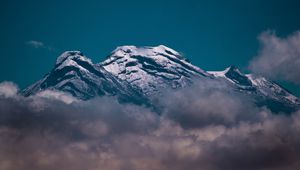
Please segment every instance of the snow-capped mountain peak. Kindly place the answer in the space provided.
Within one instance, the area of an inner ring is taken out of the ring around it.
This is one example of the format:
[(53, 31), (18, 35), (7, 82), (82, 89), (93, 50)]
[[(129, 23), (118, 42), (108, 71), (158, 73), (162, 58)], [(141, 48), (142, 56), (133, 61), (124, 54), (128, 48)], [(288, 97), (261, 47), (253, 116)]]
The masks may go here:
[(34, 84), (23, 91), (23, 95), (27, 96), (39, 93), (45, 90), (55, 90), (67, 92), (80, 99), (89, 99), (96, 96), (101, 96), (105, 95), (110, 96), (116, 96), (122, 101), (126, 101), (130, 100), (135, 103), (142, 102), (139, 100), (144, 100), (143, 95), (139, 91), (132, 88), (128, 83), (117, 78), (113, 75), (105, 70), (102, 66), (93, 63), (90, 59), (83, 55), (83, 53), (79, 51), (66, 51), (58, 57), (56, 61), (55, 66), (44, 78)]
[(93, 65), (92, 61), (83, 54), (82, 52), (78, 51), (66, 51), (57, 58), (55, 66), (55, 69), (61, 69), (67, 66), (71, 66), (79, 68), (80, 70), (84, 70), (88, 71), (79, 63), (84, 63), (88, 65)]
[(170, 55), (172, 57), (177, 57), (180, 59), (184, 59), (178, 52), (174, 50), (163, 45), (161, 45), (154, 47), (147, 46), (141, 47), (139, 47), (131, 45), (126, 45), (124, 46), (120, 46), (115, 49), (112, 53), (112, 55), (119, 56), (123, 56), (127, 54), (130, 56), (140, 55), (143, 56), (155, 56), (158, 54)]
[(225, 70), (221, 71), (209, 71), (207, 72), (217, 77), (226, 77), (226, 73), (227, 74), (233, 73), (242, 75), (242, 74), (239, 69), (235, 66), (232, 65), (232, 66), (227, 67)]
[(233, 83), (237, 84), (241, 86), (251, 86), (252, 84), (252, 82), (245, 76), (247, 75), (242, 74), (239, 69), (235, 66), (229, 66), (231, 67), (227, 67), (225, 70), (221, 71), (208, 71), (208, 73), (209, 73), (216, 77), (222, 77)]
[(159, 87), (160, 88), (167, 86), (174, 88), (185, 86), (191, 82), (191, 78), (196, 77), (203, 76), (205, 77), (210, 75), (198, 67), (195, 66), (190, 63), (176, 51), (163, 45), (158, 46), (154, 47), (145, 46), (147, 47), (125, 46), (121, 46), (115, 49), (112, 53), (104, 62), (100, 63), (106, 70), (119, 78), (126, 81), (135, 86), (139, 87), (147, 94), (157, 91)]
[(78, 59), (90, 61), (90, 59), (86, 58), (82, 52), (80, 51), (67, 51), (63, 53), (57, 58), (56, 63), (56, 65), (60, 64), (66, 61), (66, 60), (70, 60), (76, 58)]
[(277, 112), (291, 112), (300, 106), (299, 99), (277, 84), (263, 77), (251, 74), (243, 74), (236, 66), (231, 66), (222, 71), (211, 71), (207, 72), (192, 64), (178, 52), (164, 45), (160, 45), (155, 47), (119, 46), (109, 55), (105, 61), (95, 64), (80, 51), (67, 51), (60, 55), (56, 61), (54, 68), (40, 80), (26, 89), (22, 92), (24, 96), (28, 96), (42, 92), (46, 90), (54, 90), (66, 92), (80, 99), (86, 100), (98, 96), (115, 96), (121, 101), (125, 101), (148, 105), (152, 105), (152, 97), (162, 93), (165, 89), (170, 88), (175, 89), (188, 86), (199, 80), (210, 80), (225, 83), (229, 85), (227, 90), (236, 92), (252, 100), (259, 106), (265, 106)]

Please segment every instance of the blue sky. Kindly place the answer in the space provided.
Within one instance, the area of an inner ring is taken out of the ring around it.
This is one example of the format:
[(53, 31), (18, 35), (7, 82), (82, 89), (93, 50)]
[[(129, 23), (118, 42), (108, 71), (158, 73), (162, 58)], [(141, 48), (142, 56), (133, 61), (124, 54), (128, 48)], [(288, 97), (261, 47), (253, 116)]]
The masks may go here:
[[(12, 0), (0, 3), (0, 15), (1, 21), (0, 42), (1, 52), (0, 81), (15, 81), (22, 89), (38, 80), (53, 67), (55, 61), (59, 54), (67, 50), (80, 50), (95, 62), (101, 61), (116, 47), (122, 45), (153, 46), (163, 44), (180, 52), (188, 58), (196, 65), (205, 70), (221, 70), (230, 65), (236, 65), (245, 71), (252, 57), (257, 55), (260, 47), (257, 38), (261, 33), (267, 30), (275, 30), (278, 36), (284, 37), (300, 29), (300, 15), (299, 10), (300, 2), (295, 1), (277, 0), (272, 1), (252, 0), (247, 1), (229, 0), (220, 1), (214, 0), (191, 0), (181, 1), (175, 0), (171, 1), (153, 0), (139, 1), (135, 0), (121, 1), (114, 0), (106, 1), (60, 1), (56, 0), (48, 1), (20, 1)], [(291, 90), (299, 94), (298, 87), (286, 84)]]

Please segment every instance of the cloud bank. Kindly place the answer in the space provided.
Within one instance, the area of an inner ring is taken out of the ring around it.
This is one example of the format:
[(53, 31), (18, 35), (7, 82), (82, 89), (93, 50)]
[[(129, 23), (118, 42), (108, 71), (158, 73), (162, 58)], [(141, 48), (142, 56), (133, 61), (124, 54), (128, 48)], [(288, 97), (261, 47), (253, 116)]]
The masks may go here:
[(267, 31), (261, 34), (259, 38), (261, 45), (261, 49), (259, 53), (250, 63), (249, 67), (252, 71), (256, 73), (261, 74), (274, 80), (280, 80), (289, 81), (295, 83), (299, 85), (300, 83), (300, 31), (295, 32), (294, 34), (290, 35), (285, 38), (278, 37), (274, 32)]
[[(7, 95), (0, 95), (0, 164), (0, 169), (13, 170), (37, 170), (41, 169), (48, 170), (83, 170), (96, 170), (100, 169), (111, 170), (180, 170), (185, 169), (222, 170), (226, 169), (235, 170), (251, 170), (255, 169), (268, 170), (277, 170), (281, 169), (290, 170), (297, 169), (300, 165), (300, 111), (296, 112), (291, 116), (275, 115), (265, 108), (259, 108), (235, 93), (229, 92), (226, 82), (215, 84), (209, 81), (201, 81), (191, 87), (177, 91), (167, 91), (166, 94), (157, 99), (157, 103), (163, 106), (159, 115), (144, 107), (128, 104), (120, 104), (114, 98), (106, 97), (96, 98), (88, 101), (66, 100), (55, 93), (50, 95), (51, 91), (44, 94), (25, 98), (21, 96), (14, 90)], [(13, 83), (0, 84), (0, 94), (5, 93), (9, 89), (18, 89)]]

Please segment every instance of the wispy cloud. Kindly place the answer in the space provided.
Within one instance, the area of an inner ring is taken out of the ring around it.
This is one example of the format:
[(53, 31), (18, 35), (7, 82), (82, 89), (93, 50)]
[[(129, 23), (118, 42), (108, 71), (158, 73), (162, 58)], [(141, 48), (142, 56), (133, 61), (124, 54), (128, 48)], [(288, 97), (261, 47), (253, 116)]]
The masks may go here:
[(55, 49), (51, 46), (44, 43), (40, 41), (35, 40), (31, 40), (26, 42), (25, 43), (25, 44), (32, 47), (36, 49), (46, 49), (50, 51), (54, 51)]
[(44, 48), (45, 46), (43, 42), (32, 40), (28, 41), (24, 44), (31, 46), (35, 48)]
[(300, 31), (295, 32), (295, 33), (284, 38), (278, 37), (273, 31), (268, 31), (263, 33), (259, 36), (259, 40), (261, 44), (261, 49), (259, 53), (250, 63), (249, 68), (254, 72), (265, 76), (275, 80), (280, 80), (289, 81), (300, 85)]

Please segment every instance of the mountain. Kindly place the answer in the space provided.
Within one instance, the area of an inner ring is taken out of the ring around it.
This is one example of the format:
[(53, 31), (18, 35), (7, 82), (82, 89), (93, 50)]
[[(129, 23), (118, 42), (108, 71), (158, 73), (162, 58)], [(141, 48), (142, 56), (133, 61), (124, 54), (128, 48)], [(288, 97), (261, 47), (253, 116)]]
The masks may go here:
[(161, 89), (168, 87), (174, 88), (183, 87), (190, 84), (194, 78), (201, 77), (208, 77), (212, 75), (210, 75), (198, 67), (195, 66), (188, 62), (188, 60), (183, 57), (177, 52), (165, 46), (161, 45), (156, 47), (146, 47), (124, 46), (119, 47), (112, 52), (105, 61), (99, 64), (106, 70), (122, 80), (125, 80), (133, 86), (141, 88), (145, 95), (149, 95), (154, 94)]
[(121, 102), (129, 102), (139, 104), (151, 105), (152, 97), (159, 96), (164, 89), (169, 88), (176, 89), (190, 86), (196, 80), (208, 79), (213, 81), (220, 80), (229, 84), (232, 90), (236, 91), (254, 100), (255, 103), (260, 106), (267, 106), (272, 110), (278, 112), (291, 112), (300, 106), (299, 99), (277, 84), (263, 77), (252, 74), (243, 74), (236, 67), (232, 66), (227, 68), (223, 71), (205, 71), (191, 63), (179, 53), (172, 49), (162, 45), (154, 47), (119, 46), (102, 62), (94, 64), (91, 60), (86, 57), (79, 51), (68, 51), (59, 56), (53, 69), (42, 79), (32, 85), (23, 91), (23, 96), (29, 96), (48, 89), (67, 92), (80, 99), (87, 100), (97, 96), (116, 96)]
[(298, 98), (290, 93), (290, 92), (279, 85), (261, 76), (256, 75), (252, 74), (245, 74), (241, 73), (239, 69), (235, 66), (231, 66), (222, 71), (207, 71), (217, 79), (223, 79), (233, 86), (235, 90), (245, 94), (254, 98), (256, 103), (261, 106), (265, 105), (269, 107), (272, 111), (276, 112), (280, 111), (289, 112), (294, 111), (295, 107), (299, 108), (300, 102)]
[(56, 63), (54, 67), (45, 77), (29, 87), (23, 91), (23, 96), (28, 96), (39, 92), (47, 89), (63, 91), (71, 94), (76, 97), (80, 99), (86, 100), (92, 98), (96, 96), (116, 96), (122, 101), (127, 101), (129, 100), (135, 103), (139, 103), (145, 100), (144, 96), (140, 90), (132, 88), (128, 83), (117, 78), (113, 75), (105, 70), (102, 66), (94, 64), (86, 57), (79, 51), (67, 51), (58, 57)]

